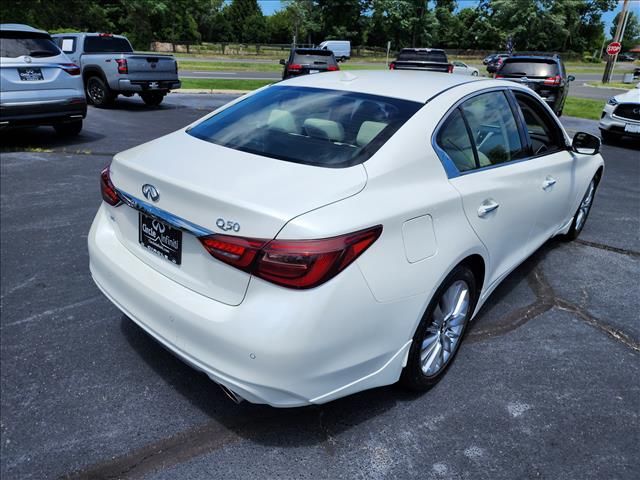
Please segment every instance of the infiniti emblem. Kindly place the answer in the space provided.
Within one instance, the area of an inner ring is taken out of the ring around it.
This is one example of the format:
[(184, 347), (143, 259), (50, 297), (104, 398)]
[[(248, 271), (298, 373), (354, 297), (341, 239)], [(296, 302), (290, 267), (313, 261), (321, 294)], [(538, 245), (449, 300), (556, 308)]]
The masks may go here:
[(148, 199), (153, 201), (156, 202), (159, 200), (159, 193), (157, 189), (153, 185), (149, 184), (144, 184), (142, 187), (142, 192), (144, 196)]
[(631, 111), (633, 111), (633, 113), (637, 115), (640, 114), (640, 108), (635, 108)]
[(24, 60), (26, 63), (30, 63), (32, 62), (32, 58), (30, 56), (26, 56), (25, 54), (24, 59)]

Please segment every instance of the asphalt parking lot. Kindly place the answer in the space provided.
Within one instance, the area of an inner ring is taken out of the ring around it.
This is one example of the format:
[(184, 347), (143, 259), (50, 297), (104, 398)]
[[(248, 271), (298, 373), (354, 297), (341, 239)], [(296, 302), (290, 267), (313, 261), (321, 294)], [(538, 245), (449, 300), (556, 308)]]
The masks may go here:
[[(149, 110), (138, 98), (122, 100), (109, 110), (90, 109), (82, 134), (71, 142), (58, 139), (50, 128), (0, 133), (1, 306), (1, 474), (3, 479), (104, 478), (186, 479), (329, 478), (513, 479), (518, 478), (585, 479), (637, 479), (640, 472), (640, 156), (637, 144), (602, 147), (607, 169), (583, 234), (575, 243), (549, 242), (505, 280), (473, 324), (457, 358), (444, 380), (426, 394), (411, 394), (393, 386), (364, 392), (326, 405), (287, 410), (230, 402), (213, 382), (175, 359), (116, 309), (95, 287), (88, 272), (87, 233), (99, 203), (98, 174), (114, 153), (180, 128), (234, 97), (224, 95), (171, 95), (161, 107)], [(598, 131), (595, 122), (562, 118), (569, 131)]]

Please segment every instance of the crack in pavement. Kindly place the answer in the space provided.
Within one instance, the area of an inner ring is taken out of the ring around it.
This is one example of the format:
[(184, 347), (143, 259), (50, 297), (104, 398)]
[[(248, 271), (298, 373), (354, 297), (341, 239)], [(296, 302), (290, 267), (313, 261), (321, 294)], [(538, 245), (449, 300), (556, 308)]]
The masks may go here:
[(608, 335), (617, 341), (635, 351), (640, 353), (640, 343), (623, 331), (594, 316), (584, 308), (556, 295), (551, 286), (546, 279), (540, 267), (538, 265), (526, 278), (529, 286), (536, 297), (536, 301), (526, 306), (513, 311), (498, 320), (497, 324), (487, 328), (471, 330), (466, 337), (465, 342), (477, 342), (489, 338), (505, 334), (518, 328), (539, 315), (553, 308), (557, 308), (575, 315), (589, 325)]
[(617, 253), (636, 257), (640, 257), (640, 252), (635, 251), (607, 245), (589, 241), (578, 239), (573, 242), (583, 245), (587, 246)]

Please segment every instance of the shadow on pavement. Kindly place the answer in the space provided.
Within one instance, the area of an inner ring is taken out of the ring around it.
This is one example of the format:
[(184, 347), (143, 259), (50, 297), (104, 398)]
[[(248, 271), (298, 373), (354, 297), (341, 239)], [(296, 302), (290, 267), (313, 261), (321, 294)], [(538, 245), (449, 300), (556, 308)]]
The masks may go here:
[(0, 130), (0, 152), (25, 151), (23, 150), (41, 149), (45, 150), (62, 147), (75, 147), (87, 145), (90, 146), (95, 142), (104, 138), (105, 135), (87, 129), (85, 124), (85, 126), (78, 136), (67, 137), (58, 135), (54, 129), (50, 126), (30, 127)]

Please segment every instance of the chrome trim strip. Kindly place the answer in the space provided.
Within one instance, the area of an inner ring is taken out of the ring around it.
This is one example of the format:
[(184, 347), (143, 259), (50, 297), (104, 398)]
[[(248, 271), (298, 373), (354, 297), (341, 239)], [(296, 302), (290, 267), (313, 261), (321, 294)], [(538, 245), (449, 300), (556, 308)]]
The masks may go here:
[(173, 227), (192, 234), (197, 237), (212, 235), (214, 232), (204, 227), (198, 225), (143, 201), (116, 188), (116, 192), (124, 204), (147, 215), (154, 217), (168, 224)]

